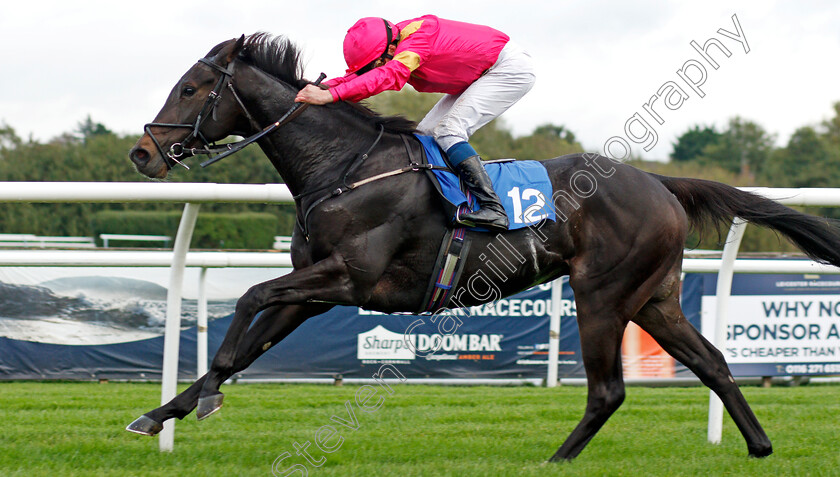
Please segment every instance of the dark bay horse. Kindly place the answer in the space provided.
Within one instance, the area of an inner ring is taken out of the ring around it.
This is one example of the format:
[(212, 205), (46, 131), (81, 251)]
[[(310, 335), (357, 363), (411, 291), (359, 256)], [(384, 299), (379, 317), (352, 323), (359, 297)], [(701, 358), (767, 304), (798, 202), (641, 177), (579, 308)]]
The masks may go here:
[[(588, 380), (588, 395), (584, 417), (550, 460), (571, 459), (578, 455), (625, 398), (620, 349), (624, 328), (631, 320), (645, 330), (671, 355), (692, 371), (720, 397), (745, 439), (750, 456), (771, 455), (772, 445), (738, 388), (723, 357), (684, 317), (679, 303), (680, 269), (688, 224), (728, 224), (733, 215), (779, 231), (815, 260), (840, 266), (840, 232), (826, 220), (802, 214), (772, 201), (715, 182), (655, 176), (595, 154), (576, 154), (544, 161), (555, 191), (553, 202), (558, 219), (504, 234), (513, 268), (501, 275), (491, 272), (484, 250), (501, 236), (469, 231), (472, 241), (460, 286), (455, 294), (459, 307), (489, 302), (567, 274), (575, 295), (583, 359)], [(408, 151), (419, 158), (419, 143), (403, 139), (413, 131), (413, 124), (398, 118), (380, 117), (357, 105), (341, 103), (299, 109), (293, 117), (258, 141), (295, 197), (299, 221), (293, 235), (291, 251), (294, 270), (288, 275), (253, 286), (237, 303), (234, 318), (207, 374), (168, 403), (136, 419), (127, 430), (153, 436), (167, 419), (186, 417), (194, 408), (200, 420), (222, 407), (220, 385), (295, 330), (302, 322), (339, 304), (386, 312), (416, 312), (420, 307), (448, 221), (436, 192), (424, 173), (399, 173), (321, 201), (340, 182), (356, 156), (369, 150), (368, 158), (349, 173), (349, 180), (357, 181), (404, 168), (410, 163)], [(189, 150), (232, 135), (249, 136), (272, 124), (292, 106), (296, 92), (304, 86), (298, 51), (284, 38), (258, 34), (220, 43), (181, 77), (152, 125), (129, 153), (138, 171), (152, 178), (164, 178), (178, 159), (189, 156)]]

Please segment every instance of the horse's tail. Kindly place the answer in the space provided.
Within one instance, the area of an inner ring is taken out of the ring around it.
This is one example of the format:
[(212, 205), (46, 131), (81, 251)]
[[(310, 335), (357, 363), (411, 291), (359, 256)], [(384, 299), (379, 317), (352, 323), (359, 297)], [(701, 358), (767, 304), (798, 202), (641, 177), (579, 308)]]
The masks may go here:
[(699, 179), (669, 177), (651, 174), (657, 179), (675, 196), (685, 210), (693, 227), (702, 229), (703, 224), (710, 222), (720, 231), (729, 226), (734, 215), (757, 225), (773, 229), (784, 235), (809, 257), (818, 262), (840, 266), (840, 226), (837, 221), (801, 213), (770, 199), (717, 182)]

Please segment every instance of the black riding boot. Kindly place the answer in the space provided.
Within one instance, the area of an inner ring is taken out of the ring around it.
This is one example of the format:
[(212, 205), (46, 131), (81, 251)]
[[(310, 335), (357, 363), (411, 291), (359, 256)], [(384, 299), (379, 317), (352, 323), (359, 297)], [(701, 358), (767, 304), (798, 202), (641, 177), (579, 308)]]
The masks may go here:
[(479, 210), (460, 216), (458, 222), (463, 225), (481, 227), (504, 231), (508, 229), (509, 221), (498, 196), (493, 189), (492, 184), (479, 156), (475, 155), (466, 159), (454, 168), (472, 194), (478, 201), (480, 206)]

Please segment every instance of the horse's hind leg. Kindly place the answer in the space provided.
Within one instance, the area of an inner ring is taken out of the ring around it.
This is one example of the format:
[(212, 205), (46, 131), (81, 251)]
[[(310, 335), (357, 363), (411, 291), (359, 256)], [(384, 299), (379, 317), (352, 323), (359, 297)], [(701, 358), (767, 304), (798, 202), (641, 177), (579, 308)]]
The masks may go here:
[[(260, 356), (283, 339), (308, 318), (327, 311), (331, 305), (308, 305), (306, 306), (279, 306), (266, 309), (246, 335), (234, 361), (234, 366), (223, 380), (246, 368)], [(163, 422), (172, 418), (182, 419), (195, 409), (198, 403), (200, 393), (208, 376), (205, 374), (177, 396), (164, 405), (145, 414), (130, 424), (126, 429), (132, 432), (147, 435), (154, 435), (161, 431)], [(221, 399), (216, 403), (221, 407)]]
[[(562, 445), (550, 459), (550, 461), (570, 460), (577, 456), (622, 403), (625, 396), (625, 390), (622, 373), (620, 346), (626, 323), (615, 309), (609, 309), (609, 302), (577, 298), (578, 321), (583, 360), (587, 376), (588, 390), (586, 409), (583, 418)], [(598, 309), (592, 309), (587, 303), (597, 302)]]
[(727, 410), (746, 440), (750, 456), (763, 457), (772, 454), (771, 443), (736, 384), (722, 354), (693, 327), (684, 316), (679, 303), (679, 285), (677, 280), (672, 280), (668, 288), (663, 290), (643, 307), (633, 321), (652, 336), (662, 347), (668, 353), (692, 371), (700, 380), (720, 397)]

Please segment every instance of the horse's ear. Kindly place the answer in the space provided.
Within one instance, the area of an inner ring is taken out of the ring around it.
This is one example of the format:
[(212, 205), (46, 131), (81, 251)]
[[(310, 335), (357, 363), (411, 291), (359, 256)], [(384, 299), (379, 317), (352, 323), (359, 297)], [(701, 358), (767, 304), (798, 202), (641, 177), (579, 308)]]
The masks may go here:
[(237, 56), (242, 49), (245, 41), (245, 35), (241, 35), (235, 42), (231, 40), (225, 43), (225, 46), (218, 50), (213, 61), (223, 67), (225, 67), (235, 60)]
[(233, 48), (228, 54), (226, 60), (227, 65), (234, 60), (239, 53), (243, 47), (245, 39), (245, 35), (243, 34), (237, 39), (235, 44), (234, 44)]

